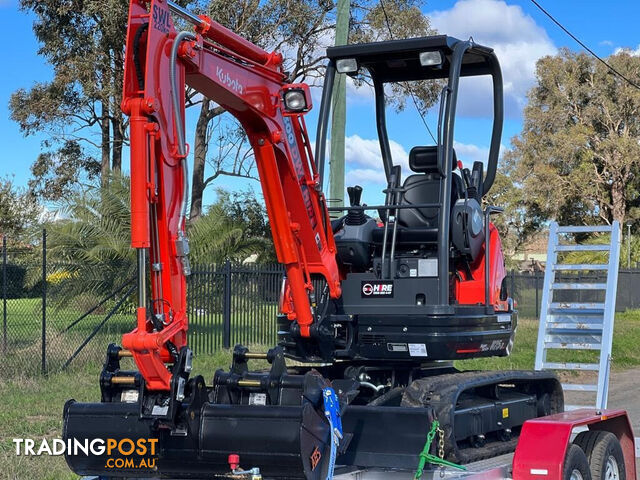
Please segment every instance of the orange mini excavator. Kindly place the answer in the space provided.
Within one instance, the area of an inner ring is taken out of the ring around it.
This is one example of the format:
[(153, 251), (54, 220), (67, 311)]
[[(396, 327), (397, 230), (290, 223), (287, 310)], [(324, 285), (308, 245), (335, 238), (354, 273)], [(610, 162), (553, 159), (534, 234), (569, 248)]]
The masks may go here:
[[(153, 460), (139, 448), (115, 463), (94, 455), (66, 456), (74, 472), (104, 478), (258, 478), (254, 477), (326, 479), (336, 465), (414, 469), (428, 433), (437, 419), (442, 429), (444, 457), (459, 464), (512, 451), (524, 421), (564, 409), (559, 381), (549, 372), (457, 372), (452, 360), (509, 355), (518, 318), (506, 288), (504, 260), (499, 235), (489, 216), (500, 209), (482, 204), (495, 179), (503, 121), (502, 77), (498, 60), (490, 48), (444, 35), (329, 48), (314, 155), (303, 118), (312, 106), (308, 85), (291, 83), (283, 69), (281, 54), (266, 52), (204, 16), (196, 16), (168, 0), (131, 0), (126, 47), (123, 110), (130, 118), (131, 158), (131, 245), (137, 252), (139, 277), (136, 328), (122, 338), (122, 347), (110, 345), (101, 378), (101, 403), (67, 402), (64, 411), (65, 439), (155, 440)], [(188, 192), (185, 96), (186, 84), (226, 109), (241, 123), (253, 148), (277, 256), (285, 268), (278, 323), (279, 345), (262, 355), (237, 345), (230, 371), (219, 370), (209, 380), (192, 374), (192, 353), (187, 344), (186, 279), (190, 272), (185, 224)], [(339, 219), (331, 221), (322, 188), (332, 92), (336, 76), (366, 74), (374, 86), (377, 128), (382, 164), (388, 183), (384, 205), (362, 206), (360, 186), (349, 187), (350, 205)], [(439, 79), (442, 83), (436, 145), (415, 145), (409, 153), (409, 171), (404, 174), (392, 157), (387, 132), (384, 88), (389, 83)], [(459, 81), (466, 76), (490, 76), (493, 83), (493, 126), (487, 163), (475, 162), (470, 170), (458, 162), (453, 146)], [(264, 357), (271, 365), (269, 372), (250, 371), (247, 361)], [(194, 31), (176, 32), (173, 21), (175, 14), (195, 26)], [(137, 371), (121, 370), (120, 359), (133, 356)]]

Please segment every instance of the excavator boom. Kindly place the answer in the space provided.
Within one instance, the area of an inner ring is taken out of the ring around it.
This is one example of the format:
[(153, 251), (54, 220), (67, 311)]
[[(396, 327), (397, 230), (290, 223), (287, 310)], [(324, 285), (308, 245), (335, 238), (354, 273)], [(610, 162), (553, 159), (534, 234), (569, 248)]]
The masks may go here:
[[(247, 134), (256, 161), (278, 260), (286, 268), (288, 301), (283, 302), (289, 320), (296, 323), (300, 336), (309, 338), (314, 320), (313, 286), (311, 276), (317, 274), (324, 276), (332, 298), (340, 297), (340, 279), (335, 255), (336, 251), (327, 211), (304, 122), (304, 113), (312, 107), (307, 85), (289, 83), (282, 67), (282, 55), (264, 51), (205, 16), (195, 17), (169, 0), (153, 0), (149, 3), (131, 1), (126, 52), (123, 110), (131, 118), (131, 245), (138, 251), (139, 273), (139, 292), (136, 329), (123, 337), (123, 346), (131, 352), (150, 390), (170, 390), (171, 374), (164, 364), (176, 361), (179, 350), (187, 345), (186, 277), (189, 273), (188, 243), (185, 231), (188, 194), (187, 158), (188, 148), (185, 137), (185, 85), (224, 108), (238, 120)], [(194, 32), (176, 32), (171, 13), (177, 13), (194, 25)], [(150, 276), (151, 300), (145, 298), (147, 270)], [(288, 109), (285, 99), (290, 95), (299, 103)]]

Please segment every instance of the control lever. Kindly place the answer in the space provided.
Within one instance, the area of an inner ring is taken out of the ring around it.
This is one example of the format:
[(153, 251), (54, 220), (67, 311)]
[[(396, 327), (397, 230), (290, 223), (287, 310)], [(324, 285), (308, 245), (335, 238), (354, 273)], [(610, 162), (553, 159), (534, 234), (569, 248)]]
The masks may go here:
[[(367, 220), (364, 210), (360, 209), (354, 210), (349, 210), (346, 217), (345, 224), (355, 226), (364, 224)], [(363, 190), (361, 186), (357, 185), (352, 187), (348, 187), (347, 190), (351, 207), (359, 207), (362, 205), (360, 203)]]
[(356, 186), (350, 187), (347, 188), (347, 192), (349, 197), (350, 205), (351, 206), (358, 206), (362, 205), (360, 204), (362, 193), (363, 190), (361, 186), (357, 185)]
[[(479, 203), (483, 195), (482, 189), (483, 175), (483, 169), (484, 167), (482, 162), (478, 161), (474, 162), (471, 177), (471, 188), (475, 196)], [(472, 196), (470, 191), (469, 196)]]
[(465, 168), (461, 170), (464, 181), (467, 189), (471, 188), (472, 184), (472, 180), (469, 168)]

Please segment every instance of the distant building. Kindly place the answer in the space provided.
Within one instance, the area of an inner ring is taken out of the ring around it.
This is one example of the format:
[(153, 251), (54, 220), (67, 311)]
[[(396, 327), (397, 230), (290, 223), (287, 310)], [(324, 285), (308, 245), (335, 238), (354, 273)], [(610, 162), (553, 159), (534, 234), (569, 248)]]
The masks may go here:
[(512, 260), (517, 263), (520, 271), (544, 271), (544, 265), (546, 264), (547, 256), (548, 230), (536, 234), (512, 256)]

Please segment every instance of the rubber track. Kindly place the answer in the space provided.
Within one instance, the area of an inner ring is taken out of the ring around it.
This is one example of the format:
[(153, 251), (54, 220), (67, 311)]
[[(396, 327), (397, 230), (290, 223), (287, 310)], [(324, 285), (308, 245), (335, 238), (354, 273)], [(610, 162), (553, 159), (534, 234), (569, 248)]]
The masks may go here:
[(521, 391), (529, 392), (543, 391), (549, 393), (551, 398), (551, 409), (552, 413), (563, 411), (564, 405), (561, 385), (553, 373), (549, 372), (523, 371), (501, 371), (499, 372), (464, 372), (426, 377), (414, 381), (405, 390), (402, 400), (401, 405), (409, 407), (421, 407), (430, 406), (434, 408), (436, 416), (445, 432), (445, 458), (451, 461), (463, 464), (494, 457), (514, 451), (517, 443), (517, 436), (506, 442), (498, 441), (491, 442), (482, 447), (459, 449), (453, 435), (453, 423), (456, 403), (461, 393), (472, 388), (494, 384), (507, 384), (514, 383), (522, 386)]

